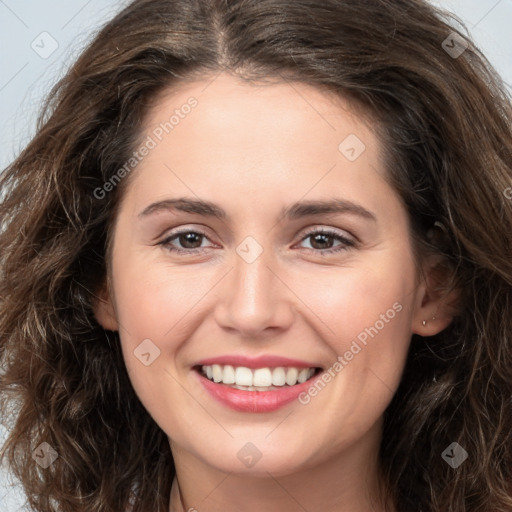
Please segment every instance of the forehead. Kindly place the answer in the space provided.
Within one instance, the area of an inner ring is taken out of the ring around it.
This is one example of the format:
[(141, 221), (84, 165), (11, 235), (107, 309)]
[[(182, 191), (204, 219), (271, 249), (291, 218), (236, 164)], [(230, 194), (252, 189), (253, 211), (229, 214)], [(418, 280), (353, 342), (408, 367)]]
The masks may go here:
[[(141, 170), (165, 163), (176, 166), (185, 165), (189, 172), (201, 172), (204, 179), (214, 176), (220, 180), (225, 169), (232, 171), (236, 164), (240, 178), (248, 170), (251, 177), (261, 177), (265, 170), (284, 173), (293, 169), (310, 169), (316, 173), (326, 171), (338, 161), (345, 167), (358, 168), (355, 158), (361, 153), (364, 160), (378, 170), (382, 169), (379, 142), (373, 125), (345, 99), (331, 92), (298, 82), (246, 83), (235, 77), (223, 74), (199, 81), (182, 83), (163, 91), (154, 100), (144, 120), (142, 141), (152, 138), (151, 149), (137, 167)], [(329, 167), (324, 166), (330, 160)]]
[[(198, 102), (193, 111), (194, 126), (198, 129), (201, 125), (215, 123), (217, 127), (216, 132), (225, 136), (229, 135), (229, 130), (234, 122), (246, 128), (267, 126), (275, 131), (284, 126), (287, 130), (280, 133), (282, 139), (289, 133), (305, 128), (311, 132), (311, 136), (320, 129), (321, 134), (338, 131), (342, 122), (346, 121), (347, 127), (356, 127), (360, 131), (369, 131), (369, 124), (374, 124), (365, 108), (363, 119), (363, 108), (347, 98), (336, 94), (325, 87), (320, 88), (303, 82), (273, 79), (263, 82), (247, 82), (226, 73), (222, 73), (213, 77), (207, 76), (200, 80), (180, 82), (160, 92), (153, 100), (144, 123), (147, 128), (169, 121), (173, 113), (179, 114), (180, 121), (188, 116), (187, 102), (192, 98)], [(172, 121), (173, 127), (183, 124), (176, 119)], [(265, 134), (253, 134), (261, 136)]]
[[(113, 224), (125, 232), (140, 233), (150, 225), (165, 229), (171, 221), (206, 221), (209, 226), (227, 226), (238, 238), (249, 232), (262, 236), (275, 228), (290, 229), (307, 220), (329, 222), (342, 218), (326, 211), (326, 205), (336, 203), (335, 209), (354, 212), (354, 205), (361, 225), (365, 210), (373, 214), (374, 220), (364, 221), (372, 229), (402, 237), (408, 230), (407, 212), (399, 195), (388, 180), (379, 137), (367, 117), (354, 110), (349, 102), (303, 83), (248, 84), (234, 78), (220, 75), (214, 79), (182, 84), (159, 95), (145, 117), (142, 145), (146, 144), (146, 151), (123, 185), (120, 209)], [(156, 215), (143, 215), (159, 204), (184, 200), (177, 208), (160, 208)], [(353, 226), (355, 215), (343, 217), (343, 225)], [(222, 214), (204, 213), (206, 204), (210, 213), (213, 209)]]
[(123, 184), (122, 211), (135, 218), (152, 203), (186, 197), (204, 200), (221, 206), (231, 218), (254, 223), (274, 222), (278, 213), (302, 200), (310, 201), (338, 199), (357, 204), (380, 215), (394, 211), (398, 214), (400, 199), (387, 181), (381, 145), (374, 126), (347, 101), (331, 92), (298, 82), (274, 82), (254, 85), (228, 75), (221, 74), (214, 77), (169, 88), (155, 97), (144, 121), (140, 148), (146, 146), (145, 153)]

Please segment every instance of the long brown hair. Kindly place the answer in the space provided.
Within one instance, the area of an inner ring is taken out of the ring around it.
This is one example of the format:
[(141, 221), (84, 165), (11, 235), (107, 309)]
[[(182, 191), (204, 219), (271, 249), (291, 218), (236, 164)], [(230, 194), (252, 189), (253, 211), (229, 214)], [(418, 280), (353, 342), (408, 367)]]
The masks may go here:
[[(125, 369), (117, 333), (102, 329), (93, 316), (94, 293), (106, 279), (110, 228), (128, 178), (99, 200), (95, 192), (113, 177), (136, 150), (147, 107), (159, 92), (194, 77), (213, 76), (222, 69), (250, 82), (271, 77), (324, 87), (354, 101), (379, 126), (389, 177), (406, 206), (413, 229), (413, 243), (418, 258), (435, 251), (443, 256), (452, 274), (452, 286), (462, 290), (463, 304), (449, 328), (430, 338), (413, 337), (401, 384), (385, 414), (384, 435), (380, 455), (384, 476), (400, 512), (504, 512), (512, 510), (512, 204), (512, 121), (511, 99), (501, 79), (462, 28), (462, 21), (420, 0), (136, 0), (106, 24), (50, 94), (38, 121), (36, 136), (0, 177), (0, 359), (3, 369), (0, 384), (2, 418), (11, 431), (1, 453), (23, 485), (31, 508), (39, 512), (124, 511), (131, 500), (134, 512), (167, 511), (174, 467), (167, 437), (137, 399)], [(44, 441), (56, 451), (58, 458), (44, 470), (32, 456)], [(442, 452), (456, 441), (469, 455), (457, 468), (448, 464)], [(426, 235), (437, 220), (443, 227), (443, 236), (430, 238)]]

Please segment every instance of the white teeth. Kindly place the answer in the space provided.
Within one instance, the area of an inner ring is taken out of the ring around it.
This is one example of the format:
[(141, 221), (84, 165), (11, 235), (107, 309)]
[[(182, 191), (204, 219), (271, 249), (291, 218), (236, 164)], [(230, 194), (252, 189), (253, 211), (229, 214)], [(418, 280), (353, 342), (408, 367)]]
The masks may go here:
[(226, 384), (235, 384), (235, 371), (234, 367), (230, 365), (226, 365), (225, 367), (224, 365), (223, 377), (222, 382)]
[(248, 368), (244, 367), (237, 367), (235, 371), (235, 380), (237, 385), (244, 386), (253, 386), (253, 375), (252, 371)]
[(303, 369), (299, 371), (298, 378), (298, 382), (301, 383), (305, 382), (308, 379), (309, 371), (308, 369)]
[(253, 386), (266, 387), (272, 385), (272, 371), (268, 368), (261, 368), (254, 371), (253, 382)]
[(284, 386), (286, 383), (286, 370), (282, 367), (278, 367), (273, 370), (272, 375), (272, 384), (275, 386)]
[(217, 383), (222, 381), (223, 377), (223, 370), (221, 366), (216, 364), (212, 366), (213, 381)]
[(293, 367), (260, 368), (253, 370), (246, 367), (234, 367), (231, 365), (221, 365), (215, 364), (202, 366), (203, 373), (213, 382), (226, 384), (238, 389), (253, 391), (266, 391), (279, 388), (286, 385), (291, 386), (304, 382), (313, 376), (315, 372), (315, 368), (304, 368), (300, 369)]
[(289, 385), (294, 385), (297, 381), (299, 372), (297, 368), (288, 368), (286, 375), (286, 384)]

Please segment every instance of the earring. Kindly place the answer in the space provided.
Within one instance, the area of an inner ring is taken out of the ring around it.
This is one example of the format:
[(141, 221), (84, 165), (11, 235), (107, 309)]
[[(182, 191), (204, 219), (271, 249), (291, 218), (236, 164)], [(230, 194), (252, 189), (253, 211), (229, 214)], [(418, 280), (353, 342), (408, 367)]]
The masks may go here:
[[(422, 323), (423, 326), (426, 326), (427, 322), (426, 320), (423, 320)], [(432, 316), (432, 320), (435, 320), (436, 319), (435, 315), (433, 318)]]

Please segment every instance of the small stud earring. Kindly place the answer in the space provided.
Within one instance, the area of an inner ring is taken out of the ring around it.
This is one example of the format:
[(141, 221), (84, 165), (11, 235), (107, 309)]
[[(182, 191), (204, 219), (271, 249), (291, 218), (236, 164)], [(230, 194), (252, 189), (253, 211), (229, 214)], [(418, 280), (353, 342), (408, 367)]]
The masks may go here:
[[(423, 320), (422, 323), (423, 326), (426, 326), (427, 322), (426, 320)], [(436, 319), (435, 315), (433, 318), (432, 316), (432, 320), (435, 320)]]

